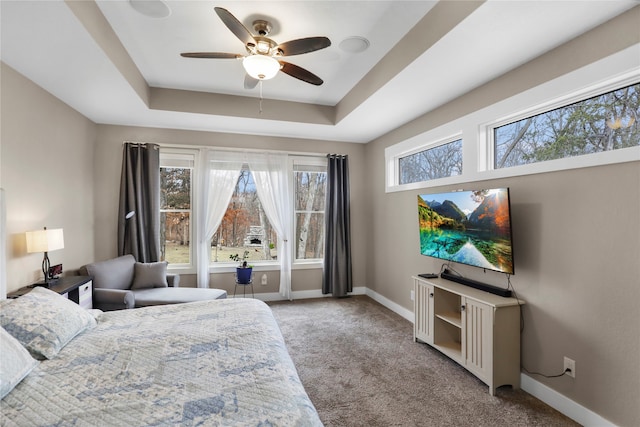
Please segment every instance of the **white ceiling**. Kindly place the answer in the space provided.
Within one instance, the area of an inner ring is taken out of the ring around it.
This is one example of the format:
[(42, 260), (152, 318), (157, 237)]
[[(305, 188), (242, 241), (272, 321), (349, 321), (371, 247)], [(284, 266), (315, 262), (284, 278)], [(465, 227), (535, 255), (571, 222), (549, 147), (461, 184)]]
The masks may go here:
[[(532, 59), (639, 4), (632, 0), (582, 0), (556, 1), (492, 0), (474, 3), (461, 12), (461, 2), (406, 1), (165, 1), (172, 13), (166, 18), (152, 18), (139, 13), (126, 1), (105, 1), (70, 6), (63, 1), (0, 1), (1, 60), (95, 122), (101, 123), (360, 142), (364, 144)], [(231, 59), (194, 59), (179, 57), (181, 52), (212, 51), (244, 54), (243, 45), (225, 26), (214, 11), (214, 6), (226, 8), (250, 30), (253, 19), (267, 19), (275, 26), (269, 37), (278, 42), (313, 36), (329, 36), (331, 47), (315, 52), (284, 59), (305, 68), (324, 79), (322, 87), (307, 84), (282, 73), (262, 84), (263, 110), (260, 114), (259, 88), (247, 90), (243, 88), (244, 71), (240, 61)], [(355, 35), (370, 40), (370, 48), (363, 53), (349, 53), (340, 48), (340, 42)], [(174, 89), (171, 93), (152, 88)]]

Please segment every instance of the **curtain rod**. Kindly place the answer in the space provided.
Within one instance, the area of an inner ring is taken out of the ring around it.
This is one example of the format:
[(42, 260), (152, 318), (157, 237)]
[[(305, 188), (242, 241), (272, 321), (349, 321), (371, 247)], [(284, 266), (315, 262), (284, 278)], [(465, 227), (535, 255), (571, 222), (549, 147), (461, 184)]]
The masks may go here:
[[(240, 148), (229, 147), (207, 146), (198, 145), (178, 144), (169, 144), (165, 143), (149, 142), (149, 144), (153, 144), (157, 145), (161, 148), (180, 149), (195, 149), (199, 150), (206, 149), (211, 149), (223, 151), (259, 152), (280, 153), (298, 156), (317, 157), (326, 157), (329, 153), (307, 152), (288, 151), (264, 149)], [(134, 141), (123, 141), (123, 145), (128, 143), (141, 145), (148, 143)]]

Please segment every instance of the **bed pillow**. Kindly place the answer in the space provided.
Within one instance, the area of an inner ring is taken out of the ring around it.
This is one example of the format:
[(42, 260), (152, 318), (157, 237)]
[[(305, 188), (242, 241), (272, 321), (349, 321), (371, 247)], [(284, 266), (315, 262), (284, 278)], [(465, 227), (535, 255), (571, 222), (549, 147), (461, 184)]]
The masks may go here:
[(10, 300), (3, 304), (0, 313), (0, 324), (5, 330), (19, 341), (31, 354), (36, 359), (53, 359), (61, 349), (78, 334), (97, 325), (94, 317), (77, 304), (51, 290), (41, 287), (36, 287), (28, 293), (16, 299)]
[(139, 289), (168, 287), (167, 276), (167, 262), (162, 262), (142, 263), (136, 262), (134, 269), (134, 279), (131, 288), (132, 290)]
[(3, 328), (0, 328), (0, 399), (4, 398), (11, 390), (25, 378), (38, 363), (20, 343)]

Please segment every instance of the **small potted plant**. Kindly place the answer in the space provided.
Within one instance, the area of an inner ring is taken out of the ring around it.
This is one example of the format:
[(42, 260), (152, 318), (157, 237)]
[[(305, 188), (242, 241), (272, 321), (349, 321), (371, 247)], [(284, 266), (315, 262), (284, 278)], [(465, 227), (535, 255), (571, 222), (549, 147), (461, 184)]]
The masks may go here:
[(249, 256), (249, 251), (245, 250), (242, 257), (238, 253), (230, 255), (230, 259), (234, 261), (239, 262), (239, 265), (236, 269), (236, 279), (238, 284), (251, 284), (252, 266), (248, 264), (246, 260)]

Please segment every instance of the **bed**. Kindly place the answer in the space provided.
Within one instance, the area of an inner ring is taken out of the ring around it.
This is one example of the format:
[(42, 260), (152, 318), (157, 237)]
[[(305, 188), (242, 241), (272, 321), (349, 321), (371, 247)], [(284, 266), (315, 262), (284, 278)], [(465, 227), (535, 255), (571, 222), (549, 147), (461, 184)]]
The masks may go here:
[[(102, 425), (135, 426), (197, 425), (218, 426), (322, 426), (321, 422), (300, 381), (277, 324), (268, 305), (253, 299), (235, 299), (208, 301), (107, 312), (87, 311), (49, 290), (38, 288), (17, 299), (0, 301), (0, 322), (3, 326), (2, 351), (2, 371), (8, 370), (14, 365), (33, 364), (23, 378), (10, 385), (3, 371), (3, 398), (0, 405), (1, 426), (89, 426)], [(24, 362), (17, 356), (9, 358), (7, 333), (29, 352)]]

